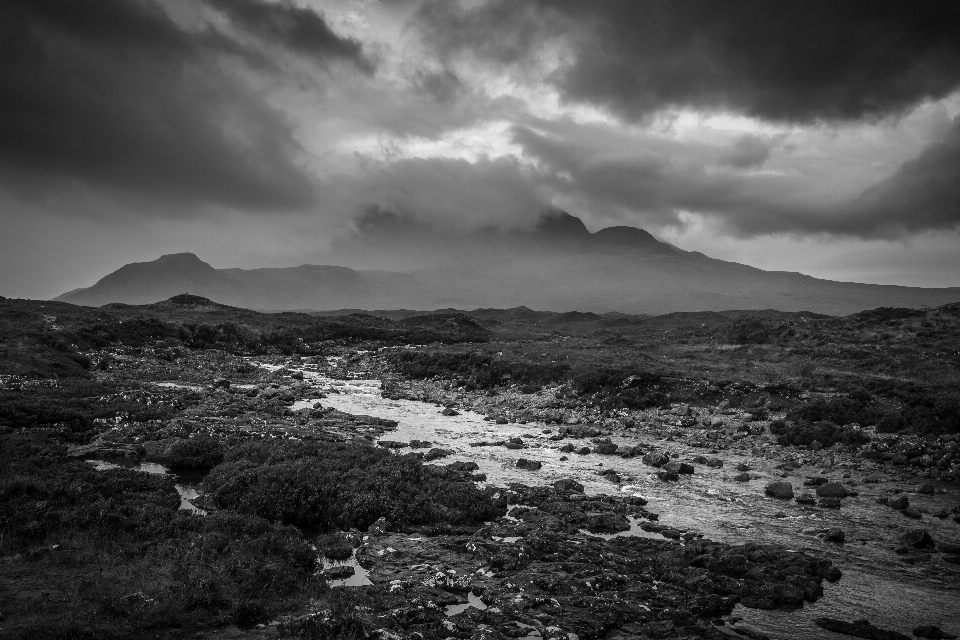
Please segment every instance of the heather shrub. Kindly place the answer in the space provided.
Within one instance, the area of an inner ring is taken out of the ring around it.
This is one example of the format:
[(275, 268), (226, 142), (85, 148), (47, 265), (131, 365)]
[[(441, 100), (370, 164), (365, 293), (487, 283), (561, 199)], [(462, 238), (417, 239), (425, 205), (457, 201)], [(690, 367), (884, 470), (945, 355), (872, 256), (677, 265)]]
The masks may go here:
[(418, 525), (436, 523), (464, 524), (492, 519), (503, 513), (505, 505), (492, 499), (492, 490), (479, 490), (474, 484), (443, 468), (424, 464), (415, 455), (398, 456), (381, 449), (357, 445), (262, 441), (240, 445), (228, 452), (223, 463), (212, 470), (205, 483), (208, 493), (217, 506), (283, 523), (323, 530), (358, 528), (363, 530), (381, 517), (400, 525)]

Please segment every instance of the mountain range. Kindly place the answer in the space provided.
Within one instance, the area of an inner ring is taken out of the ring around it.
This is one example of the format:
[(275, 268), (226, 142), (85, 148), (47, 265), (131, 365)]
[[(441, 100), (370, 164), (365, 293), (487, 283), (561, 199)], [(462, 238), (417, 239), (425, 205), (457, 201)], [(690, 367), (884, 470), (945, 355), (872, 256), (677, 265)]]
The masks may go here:
[(186, 292), (233, 306), (262, 310), (432, 309), (524, 306), (539, 310), (611, 312), (658, 314), (679, 311), (716, 311), (732, 309), (772, 309), (842, 315), (884, 306), (909, 307), (933, 306), (960, 301), (960, 287), (928, 288), (851, 283), (819, 279), (797, 273), (766, 271), (737, 263), (719, 260), (662, 242), (640, 228), (617, 226), (591, 233), (577, 217), (552, 209), (530, 231), (485, 227), (444, 247), (442, 258), (427, 267), (400, 271), (358, 270), (332, 265), (303, 265), (289, 268), (217, 269), (190, 253), (165, 255), (153, 261), (127, 264), (88, 287), (67, 292), (55, 300), (91, 306), (113, 303), (148, 304)]

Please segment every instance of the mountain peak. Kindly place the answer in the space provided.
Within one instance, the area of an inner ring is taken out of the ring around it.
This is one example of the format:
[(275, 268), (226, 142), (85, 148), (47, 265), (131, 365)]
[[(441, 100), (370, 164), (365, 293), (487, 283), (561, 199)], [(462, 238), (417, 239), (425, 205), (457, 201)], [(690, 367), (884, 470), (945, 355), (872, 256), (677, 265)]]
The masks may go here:
[(590, 235), (589, 231), (580, 219), (560, 209), (551, 208), (541, 214), (534, 229), (536, 234), (552, 238), (584, 238)]
[(196, 254), (188, 252), (182, 253), (166, 254), (161, 256), (152, 262), (160, 265), (173, 266), (173, 265), (182, 266), (201, 266), (199, 265), (210, 266), (200, 259)]
[(647, 254), (658, 254), (667, 255), (676, 253), (671, 246), (659, 241), (648, 232), (643, 229), (627, 226), (614, 226), (602, 229), (591, 235), (583, 245), (588, 248), (608, 251), (639, 250)]

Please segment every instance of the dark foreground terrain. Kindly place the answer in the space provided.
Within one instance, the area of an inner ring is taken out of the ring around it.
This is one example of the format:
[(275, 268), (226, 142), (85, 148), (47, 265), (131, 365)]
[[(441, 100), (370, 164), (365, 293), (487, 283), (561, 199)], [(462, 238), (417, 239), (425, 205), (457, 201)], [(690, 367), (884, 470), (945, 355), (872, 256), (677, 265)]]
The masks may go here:
[[(14, 638), (246, 637), (257, 638), (670, 638), (765, 637), (755, 626), (778, 619), (785, 632), (844, 585), (846, 571), (948, 595), (960, 587), (960, 303), (925, 310), (879, 309), (843, 317), (777, 312), (678, 313), (661, 316), (534, 312), (524, 308), (463, 313), (261, 314), (186, 295), (146, 306), (80, 307), (64, 303), (0, 299), (0, 636)], [(960, 630), (960, 590), (927, 619), (890, 631), (855, 623), (857, 606), (843, 610), (844, 619), (818, 618), (815, 638), (850, 632), (865, 637), (945, 637)]]

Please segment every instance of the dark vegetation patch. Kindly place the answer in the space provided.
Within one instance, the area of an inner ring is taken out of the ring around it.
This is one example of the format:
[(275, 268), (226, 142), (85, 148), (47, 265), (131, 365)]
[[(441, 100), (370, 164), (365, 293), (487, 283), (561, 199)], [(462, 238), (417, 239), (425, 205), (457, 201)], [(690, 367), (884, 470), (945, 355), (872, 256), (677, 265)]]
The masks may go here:
[(243, 444), (228, 451), (222, 464), (213, 469), (205, 484), (211, 498), (218, 507), (262, 517), (268, 520), (326, 531), (352, 528), (365, 529), (382, 516), (399, 527), (434, 524), (471, 524), (493, 519), (505, 513), (505, 504), (492, 498), (493, 489), (480, 490), (471, 482), (443, 468), (424, 464), (414, 455), (398, 456), (383, 449), (356, 445), (279, 441), (257, 441)]
[(551, 384), (566, 384), (575, 394), (592, 396), (593, 402), (605, 407), (624, 407), (640, 409), (658, 406), (668, 401), (668, 386), (662, 377), (639, 368), (606, 365), (578, 359), (571, 361), (547, 361), (529, 358), (521, 353), (504, 356), (486, 351), (453, 352), (404, 350), (391, 353), (386, 357), (395, 371), (406, 379), (446, 379), (468, 390), (488, 390), (504, 386), (517, 385), (522, 392), (529, 393)]
[(777, 437), (778, 443), (784, 445), (798, 445), (809, 446), (816, 441), (826, 448), (835, 444), (849, 445), (858, 447), (869, 442), (870, 437), (857, 428), (849, 425), (841, 426), (826, 420), (822, 420), (814, 422), (801, 422), (797, 423), (780, 420), (776, 420), (770, 423), (770, 432)]
[(71, 378), (56, 380), (25, 380), (16, 384), (8, 384), (0, 388), (0, 424), (20, 429), (51, 427), (59, 429), (71, 440), (81, 440), (98, 430), (97, 421), (118, 418), (131, 422), (141, 423), (172, 418), (184, 407), (171, 404), (162, 405), (139, 402), (123, 392), (119, 386), (109, 381)]
[[(0, 434), (0, 554), (9, 560), (0, 566), (0, 596), (6, 617), (4, 637), (124, 637), (156, 627), (207, 627), (226, 623), (253, 624), (298, 607), (325, 588), (314, 576), (315, 554), (296, 529), (275, 524), (256, 516), (225, 511), (202, 518), (177, 509), (180, 503), (170, 478), (123, 469), (95, 470), (90, 464), (66, 458), (65, 447), (37, 433)], [(24, 573), (44, 576), (40, 582), (22, 581)]]
[(223, 460), (226, 447), (221, 439), (210, 435), (200, 434), (194, 437), (177, 440), (165, 454), (166, 460), (171, 466), (198, 469), (211, 468), (219, 464)]

